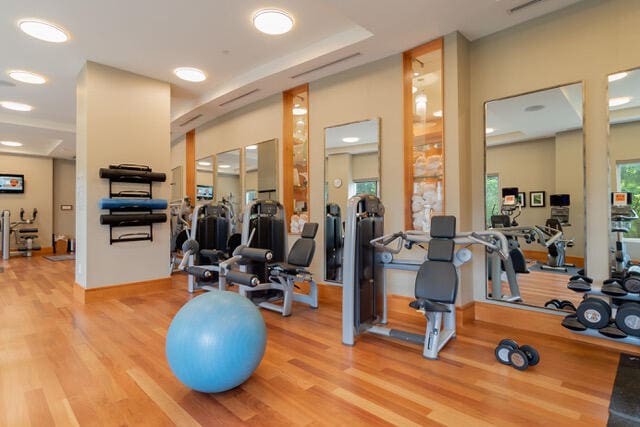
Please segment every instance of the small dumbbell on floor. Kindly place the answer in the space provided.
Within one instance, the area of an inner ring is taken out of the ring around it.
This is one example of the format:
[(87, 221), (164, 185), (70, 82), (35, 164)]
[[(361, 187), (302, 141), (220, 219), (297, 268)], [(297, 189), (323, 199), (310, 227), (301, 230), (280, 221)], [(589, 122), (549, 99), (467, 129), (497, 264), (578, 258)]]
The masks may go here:
[(534, 366), (538, 364), (541, 359), (537, 350), (531, 346), (527, 345), (519, 346), (514, 340), (508, 339), (502, 339), (495, 350), (495, 354), (498, 361), (503, 364), (513, 367), (518, 370), (525, 370), (530, 366)]

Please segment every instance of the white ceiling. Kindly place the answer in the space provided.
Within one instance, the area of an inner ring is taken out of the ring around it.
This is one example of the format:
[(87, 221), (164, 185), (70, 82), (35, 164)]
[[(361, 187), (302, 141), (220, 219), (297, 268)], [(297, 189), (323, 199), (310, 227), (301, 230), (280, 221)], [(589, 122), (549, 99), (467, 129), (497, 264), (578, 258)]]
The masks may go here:
[(636, 121), (640, 120), (640, 69), (636, 69), (628, 72), (627, 76), (621, 79), (609, 83), (609, 90), (610, 98), (627, 97), (631, 98), (630, 103), (616, 107), (610, 107), (610, 120), (612, 124)]
[[(513, 14), (507, 11), (527, 0), (395, 0), (392, 6), (388, 0), (277, 0), (267, 3), (257, 0), (192, 0), (188, 2), (169, 0), (104, 1), (88, 0), (51, 1), (47, 0), (3, 1), (0, 26), (0, 99), (24, 102), (36, 107), (31, 113), (0, 113), (0, 139), (6, 139), (4, 134), (14, 130), (9, 125), (25, 127), (25, 133), (14, 136), (25, 143), (24, 151), (46, 152), (46, 147), (26, 147), (40, 143), (30, 137), (29, 128), (41, 129), (47, 144), (63, 139), (48, 155), (55, 157), (71, 157), (75, 146), (74, 138), (67, 134), (75, 129), (75, 94), (76, 78), (84, 63), (89, 60), (170, 82), (172, 87), (172, 140), (219, 115), (292, 87), (400, 52), (458, 29), (468, 38), (473, 40), (567, 6), (580, 0), (545, 0)], [(295, 28), (288, 34), (274, 37), (259, 33), (251, 25), (252, 12), (263, 7), (277, 7), (289, 11), (295, 18)], [(58, 45), (32, 39), (18, 30), (16, 22), (26, 16), (49, 20), (65, 27), (71, 34), (70, 42)], [(50, 81), (44, 86), (2, 84), (9, 69), (26, 69), (46, 75)], [(178, 66), (194, 66), (203, 69), (210, 76), (205, 83), (189, 83), (178, 80), (171, 71)], [(352, 58), (299, 77), (295, 75), (349, 56)], [(254, 90), (258, 91), (222, 106), (224, 102)], [(199, 114), (203, 116), (185, 126), (179, 124)]]
[[(486, 106), (486, 128), (493, 128), (494, 132), (487, 135), (486, 139), (489, 146), (539, 139), (553, 136), (560, 132), (582, 128), (582, 83), (560, 87), (505, 99), (488, 102)], [(528, 107), (542, 107), (536, 111), (525, 111)]]
[[(379, 140), (379, 123), (378, 119), (372, 119), (370, 120), (325, 128), (325, 155), (346, 153), (355, 154), (371, 152), (377, 152)], [(344, 142), (342, 138), (357, 137), (359, 141), (352, 143)]]

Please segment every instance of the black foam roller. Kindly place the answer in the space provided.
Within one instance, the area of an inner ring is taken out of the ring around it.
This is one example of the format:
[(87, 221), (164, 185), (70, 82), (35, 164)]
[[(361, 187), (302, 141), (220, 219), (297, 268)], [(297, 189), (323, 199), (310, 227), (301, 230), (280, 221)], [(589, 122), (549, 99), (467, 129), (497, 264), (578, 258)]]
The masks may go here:
[(100, 223), (104, 225), (125, 226), (148, 225), (154, 223), (162, 223), (167, 221), (167, 216), (164, 213), (160, 214), (133, 214), (111, 215), (100, 215)]
[(272, 257), (272, 253), (270, 250), (266, 249), (253, 248), (249, 247), (244, 247), (239, 251), (239, 255), (245, 258), (255, 261), (263, 262), (270, 261)]
[(255, 287), (258, 283), (258, 279), (256, 275), (235, 270), (231, 270), (226, 272), (226, 278), (227, 282), (232, 283), (248, 286)]
[(138, 180), (141, 182), (166, 182), (166, 174), (162, 173), (138, 170), (109, 168), (100, 168), (99, 173), (100, 177), (115, 180), (121, 179), (126, 180)]

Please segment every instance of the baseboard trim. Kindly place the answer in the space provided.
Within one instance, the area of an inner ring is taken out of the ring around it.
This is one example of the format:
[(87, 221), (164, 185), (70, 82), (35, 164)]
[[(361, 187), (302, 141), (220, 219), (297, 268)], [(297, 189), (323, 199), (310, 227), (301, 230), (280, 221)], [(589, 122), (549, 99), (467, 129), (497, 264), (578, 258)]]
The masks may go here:
[(501, 305), (475, 301), (475, 320), (490, 323), (505, 325), (514, 328), (549, 335), (562, 338), (597, 345), (609, 349), (628, 352), (636, 354), (640, 352), (640, 349), (636, 346), (619, 342), (572, 333), (561, 325), (563, 316), (549, 313), (512, 307), (508, 307)]
[(475, 320), (475, 302), (473, 301), (461, 306), (456, 306), (456, 323), (462, 326), (470, 323)]
[(172, 283), (170, 276), (165, 278), (143, 281), (126, 283), (95, 288), (86, 289), (77, 283), (74, 283), (73, 292), (74, 299), (84, 304), (103, 300), (120, 298), (171, 289)]

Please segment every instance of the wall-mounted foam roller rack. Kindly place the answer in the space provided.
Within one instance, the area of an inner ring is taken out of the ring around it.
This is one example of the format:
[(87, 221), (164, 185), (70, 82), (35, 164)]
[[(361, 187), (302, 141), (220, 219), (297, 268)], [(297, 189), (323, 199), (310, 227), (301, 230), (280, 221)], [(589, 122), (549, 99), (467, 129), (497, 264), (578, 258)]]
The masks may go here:
[[(122, 242), (145, 241), (153, 241), (153, 224), (167, 222), (166, 213), (157, 213), (153, 210), (166, 210), (169, 203), (165, 199), (153, 199), (153, 182), (166, 182), (166, 174), (153, 172), (149, 166), (132, 164), (121, 164), (119, 165), (111, 165), (107, 168), (101, 168), (99, 172), (101, 178), (109, 179), (109, 198), (104, 198), (99, 201), (99, 208), (109, 210), (109, 214), (100, 215), (101, 224), (110, 226), (110, 244)], [(127, 233), (114, 236), (114, 228), (123, 227), (140, 227), (142, 226), (148, 227), (148, 231)], [(138, 189), (114, 190), (114, 183), (139, 184)]]
[[(622, 308), (625, 302), (640, 303), (640, 295), (632, 293), (625, 295), (613, 295), (602, 292), (602, 286), (590, 284), (589, 289), (581, 291), (573, 290), (587, 296), (599, 297), (609, 305), (612, 315), (612, 319), (606, 326), (599, 329), (595, 329), (589, 328), (578, 321), (576, 314), (570, 314), (564, 317), (561, 325), (573, 333), (615, 341), (633, 345), (640, 346), (640, 336), (630, 335), (620, 330), (616, 323), (616, 317), (620, 315)], [(625, 312), (625, 320), (631, 328), (637, 332), (640, 327), (640, 312), (637, 312), (637, 306), (635, 307), (636, 312), (631, 313)]]

